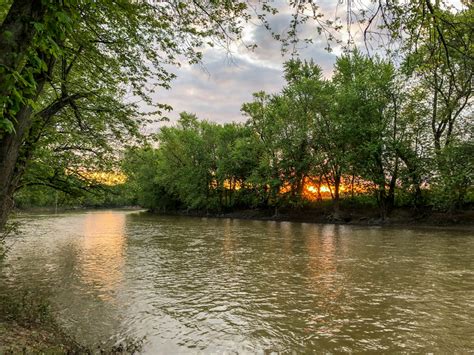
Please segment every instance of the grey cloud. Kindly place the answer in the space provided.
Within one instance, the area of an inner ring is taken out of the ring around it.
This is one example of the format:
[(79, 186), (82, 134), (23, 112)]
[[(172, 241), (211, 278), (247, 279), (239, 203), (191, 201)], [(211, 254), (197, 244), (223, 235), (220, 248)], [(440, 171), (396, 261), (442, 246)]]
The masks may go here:
[(277, 92), (282, 88), (284, 83), (281, 70), (262, 67), (240, 58), (235, 58), (233, 63), (229, 64), (224, 58), (204, 62), (207, 72), (197, 66), (178, 72), (178, 77), (172, 84), (172, 89), (168, 91), (160, 91), (155, 100), (172, 105), (174, 110), (169, 116), (175, 121), (180, 111), (194, 112), (200, 118), (222, 123), (236, 121), (236, 122), (245, 120), (240, 113), (240, 108), (243, 103), (251, 100), (253, 92), (264, 90), (268, 92)]
[[(154, 98), (157, 102), (169, 104), (175, 109), (168, 115), (174, 123), (180, 112), (185, 111), (195, 113), (199, 118), (222, 123), (235, 121), (239, 122), (246, 121), (240, 112), (241, 104), (252, 100), (252, 93), (263, 90), (270, 93), (275, 93), (281, 90), (284, 84), (282, 69), (284, 61), (288, 60), (290, 56), (281, 57), (281, 44), (273, 39), (267, 29), (261, 26), (250, 25), (246, 30), (250, 37), (258, 46), (254, 52), (242, 47), (237, 47), (232, 57), (228, 58), (228, 53), (218, 49), (208, 48), (204, 50), (203, 70), (200, 66), (187, 66), (174, 70), (178, 77), (172, 82), (172, 89), (168, 91), (161, 90), (156, 93)], [(326, 42), (316, 34), (314, 44), (298, 47), (299, 57), (303, 59), (312, 59), (321, 66), (326, 77), (330, 77), (335, 59), (335, 55), (325, 50)], [(291, 11), (286, 0), (279, 0), (274, 3), (281, 10), (278, 15), (269, 17), (271, 27), (277, 32), (286, 32), (291, 19)], [(321, 11), (334, 11), (334, 0), (324, 0), (320, 2)], [(315, 32), (314, 24), (309, 24), (302, 28), (305, 35), (312, 35), (311, 31)], [(157, 124), (147, 130), (157, 129), (161, 124)]]

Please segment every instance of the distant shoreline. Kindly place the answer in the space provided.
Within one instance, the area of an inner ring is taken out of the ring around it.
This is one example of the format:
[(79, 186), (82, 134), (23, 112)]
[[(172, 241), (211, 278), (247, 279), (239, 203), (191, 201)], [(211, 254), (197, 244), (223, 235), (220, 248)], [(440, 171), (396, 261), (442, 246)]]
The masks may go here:
[(449, 228), (474, 229), (474, 210), (458, 211), (451, 213), (436, 212), (426, 210), (418, 211), (408, 208), (396, 208), (389, 217), (382, 221), (378, 215), (376, 210), (366, 209), (341, 210), (339, 217), (336, 218), (330, 209), (326, 208), (297, 209), (282, 209), (276, 216), (271, 210), (259, 209), (253, 209), (239, 210), (221, 213), (216, 213), (201, 211), (169, 211), (165, 212), (155, 211), (149, 211), (150, 214), (169, 216), (181, 216), (205, 218), (224, 218), (248, 220), (307, 223), (320, 224), (329, 224), (362, 226), (403, 227), (435, 227)]
[[(416, 209), (404, 207), (395, 208), (387, 219), (381, 221), (377, 208), (341, 208), (339, 215), (335, 216), (330, 206), (325, 206), (296, 209), (281, 208), (276, 216), (274, 209), (242, 209), (220, 213), (198, 210), (179, 210), (159, 211), (147, 209), (139, 206), (109, 206), (91, 207), (66, 206), (57, 208), (57, 213), (88, 211), (114, 210), (121, 211), (143, 211), (154, 215), (208, 218), (225, 218), (245, 220), (309, 223), (320, 224), (331, 224), (361, 226), (406, 227), (433, 227), (474, 229), (474, 210), (458, 210), (451, 213), (434, 211), (428, 208)], [(56, 207), (28, 207), (14, 210), (18, 213), (52, 213), (56, 212)]]
[(12, 213), (39, 213), (43, 212), (48, 213), (54, 213), (56, 210), (58, 213), (63, 212), (86, 211), (116, 210), (129, 211), (145, 211), (148, 209), (138, 206), (85, 206), (58, 206), (57, 208), (49, 206), (43, 207), (29, 207), (15, 208)]

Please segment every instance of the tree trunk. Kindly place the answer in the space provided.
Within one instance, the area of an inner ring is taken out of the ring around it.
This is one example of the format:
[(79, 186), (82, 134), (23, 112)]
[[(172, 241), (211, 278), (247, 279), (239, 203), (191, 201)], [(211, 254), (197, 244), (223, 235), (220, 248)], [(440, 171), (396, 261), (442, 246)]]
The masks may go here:
[(387, 198), (385, 188), (383, 185), (378, 187), (378, 198), (379, 212), (381, 220), (384, 221), (386, 218), (387, 214), (387, 210), (386, 206)]
[[(9, 108), (8, 100), (16, 84), (11, 75), (13, 72), (19, 73), (27, 63), (28, 53), (32, 45), (35, 33), (34, 23), (42, 21), (47, 10), (42, 1), (20, 0), (15, 0), (11, 6), (8, 13), (0, 27), (0, 67), (4, 70), (0, 70), (0, 122), (10, 121), (13, 125), (14, 132), (0, 131), (0, 230), (4, 227), (9, 213), (13, 206), (13, 194), (24, 169), (26, 162), (20, 159), (20, 149), (26, 134), (31, 126), (32, 107), (24, 104), (13, 117), (4, 117)], [(41, 92), (46, 79), (44, 75), (40, 75), (39, 81), (37, 81), (36, 92), (25, 98), (36, 100)]]
[(386, 210), (384, 215), (389, 216), (393, 209), (395, 205), (395, 196), (396, 178), (397, 180), (396, 174), (394, 174), (391, 179), (388, 193), (386, 197), (385, 208)]
[[(13, 206), (13, 195), (22, 176), (32, 152), (33, 147), (28, 147), (22, 151), (22, 146), (27, 138), (30, 129), (33, 123), (32, 115), (33, 111), (31, 105), (24, 104), (15, 116), (14, 132), (10, 133), (4, 133), (0, 138), (0, 231), (4, 226), (8, 216)], [(36, 102), (43, 89), (48, 77), (49, 73), (41, 73), (35, 76), (36, 86), (36, 92), (25, 99), (30, 99)], [(48, 72), (52, 72), (55, 62), (55, 58), (51, 56), (45, 60), (48, 67)], [(51, 115), (55, 114), (60, 108), (64, 107), (65, 102), (60, 102), (58, 107), (53, 107), (56, 108), (47, 114)]]
[(355, 178), (355, 174), (353, 173), (351, 177), (351, 198), (353, 201), (354, 197), (354, 188)]
[(398, 176), (398, 171), (399, 161), (398, 156), (395, 160), (395, 165), (393, 173), (390, 181), (389, 188), (386, 198), (385, 207), (386, 210), (385, 213), (386, 216), (389, 216), (395, 206), (395, 193), (396, 183)]
[(322, 179), (323, 178), (322, 175), (320, 175), (318, 180), (317, 189), (317, 201), (322, 201), (321, 187)]
[(422, 179), (420, 174), (418, 170), (418, 161), (415, 153), (409, 150), (405, 150), (397, 149), (397, 154), (400, 159), (404, 162), (407, 168), (410, 179), (411, 178), (414, 189), (413, 199), (415, 208), (417, 208), (422, 205), (422, 200), (421, 183)]
[(0, 230), (4, 227), (9, 213), (13, 206), (13, 195), (24, 167), (25, 162), (19, 161), (20, 148), (25, 134), (29, 128), (31, 123), (29, 119), (30, 118), (32, 109), (28, 106), (24, 106), (17, 115), (17, 123), (15, 126), (16, 133), (6, 134), (0, 139)]
[(339, 192), (340, 188), (340, 182), (341, 178), (338, 174), (334, 179), (334, 194), (333, 205), (335, 214), (338, 215), (339, 213), (339, 208), (340, 196)]

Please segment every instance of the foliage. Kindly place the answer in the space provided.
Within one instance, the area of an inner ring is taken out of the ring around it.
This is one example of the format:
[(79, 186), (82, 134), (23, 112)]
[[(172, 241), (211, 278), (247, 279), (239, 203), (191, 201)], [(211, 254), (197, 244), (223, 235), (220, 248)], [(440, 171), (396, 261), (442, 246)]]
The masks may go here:
[(452, 144), (442, 152), (441, 156), (438, 158), (441, 162), (442, 169), (437, 176), (433, 179), (434, 205), (440, 209), (451, 210), (455, 208), (461, 208), (467, 204), (468, 200), (469, 192), (473, 193), (474, 179), (474, 145), (471, 141)]
[[(220, 210), (234, 206), (301, 206), (303, 185), (310, 177), (320, 188), (323, 183), (330, 185), (335, 211), (344, 192), (339, 188), (347, 176), (368, 182), (383, 216), (390, 212), (398, 193), (415, 206), (429, 202), (421, 191), (424, 186), (438, 192), (435, 206), (461, 206), (469, 195), (471, 180), (460, 177), (469, 173), (467, 134), (472, 128), (472, 93), (473, 57), (472, 4), (467, 3), (457, 12), (443, 1), (413, 1), (400, 2), (378, 1), (367, 6), (348, 1), (348, 28), (356, 18), (365, 25), (364, 37), (388, 38), (391, 45), (380, 57), (367, 57), (355, 49), (351, 35), (344, 54), (338, 59), (332, 80), (323, 79), (320, 68), (311, 61), (291, 60), (285, 66), (286, 85), (279, 94), (257, 93), (253, 102), (245, 104), (241, 109), (248, 118), (246, 125), (219, 125), (199, 121), (190, 114), (183, 114), (178, 127), (164, 129), (158, 134), (159, 148), (130, 149), (122, 166), (131, 177), (129, 185), (138, 203), (148, 207), (161, 209), (182, 207)], [(84, 177), (83, 167), (96, 171), (117, 171), (120, 152), (126, 144), (142, 141), (141, 127), (153, 118), (162, 117), (169, 108), (151, 100), (151, 93), (157, 88), (168, 88), (174, 76), (171, 66), (200, 61), (203, 45), (227, 45), (241, 37), (244, 24), (253, 12), (282, 44), (284, 50), (295, 45), (309, 22), (317, 25), (317, 33), (326, 34), (329, 43), (342, 28), (339, 21), (326, 21), (316, 2), (291, 2), (294, 12), (288, 33), (273, 33), (264, 15), (278, 12), (268, 1), (260, 1), (258, 9), (246, 1), (103, 1), (75, 0), (60, 2), (11, 0), (0, 5), (1, 32), (0, 38), (0, 227), (4, 224), (14, 192), (19, 191), (17, 201), (29, 199), (27, 191), (38, 191), (40, 204), (43, 187), (55, 188), (85, 201), (80, 195), (97, 187)], [(441, 197), (454, 192), (455, 198)], [(140, 160), (149, 162), (149, 166), (143, 167)], [(397, 53), (396, 62), (388, 60)]]
[[(219, 125), (199, 120), (193, 114), (183, 113), (176, 127), (163, 127), (157, 136), (158, 148), (137, 148), (129, 153), (128, 170), (140, 203), (150, 208), (181, 208), (218, 211), (238, 207), (297, 207), (307, 204), (304, 190), (310, 180), (312, 187), (325, 185), (330, 188), (336, 218), (338, 214), (340, 198), (348, 201), (365, 200), (367, 205), (377, 204), (382, 218), (386, 218), (397, 203), (418, 207), (425, 203), (441, 209), (460, 208), (468, 204), (472, 183), (472, 146), (469, 135), (461, 135), (455, 126), (451, 143), (438, 150), (432, 134), (429, 108), (424, 105), (424, 91), (428, 88), (423, 81), (412, 83), (407, 82), (407, 72), (396, 69), (391, 62), (375, 57), (368, 57), (356, 50), (346, 53), (337, 59), (332, 80), (323, 80), (320, 68), (311, 61), (292, 60), (286, 63), (284, 74), (287, 84), (280, 93), (272, 95), (261, 92), (254, 94), (254, 100), (241, 106), (248, 119), (244, 125), (230, 124)], [(468, 121), (466, 127), (473, 127)]]
[[(13, 0), (3, 3), (0, 8), (1, 29), (0, 36), (0, 229), (12, 206), (12, 196), (18, 188), (33, 184), (56, 185), (58, 180), (50, 178), (67, 169), (69, 176), (76, 175), (76, 179), (66, 179), (61, 175), (58, 184), (60, 189), (66, 189), (65, 182), (84, 181), (78, 172), (81, 167), (97, 170), (111, 169), (119, 155), (117, 151), (126, 143), (141, 140), (140, 128), (152, 119), (160, 119), (170, 107), (151, 100), (151, 94), (158, 88), (168, 88), (175, 75), (172, 68), (184, 62), (195, 63), (201, 59), (203, 45), (227, 47), (230, 42), (240, 38), (243, 26), (253, 10), (245, 1), (107, 1), (74, 0), (57, 2)], [(39, 173), (23, 177), (32, 164), (35, 171), (47, 171), (45, 179)], [(261, 13), (272, 12), (271, 6), (264, 6)]]
[(245, 190), (245, 182), (253, 167), (248, 165), (253, 163), (251, 153), (248, 142), (251, 138), (251, 131), (242, 125), (228, 124), (222, 126), (204, 121), (198, 121), (195, 115), (182, 113), (177, 127), (166, 127), (162, 129), (157, 138), (160, 145), (158, 149), (147, 147), (136, 149), (131, 149), (126, 155), (124, 162), (124, 170), (129, 176), (129, 185), (135, 191), (139, 203), (143, 206), (158, 210), (175, 209), (179, 207), (194, 209), (206, 209), (216, 211), (241, 203), (242, 194), (239, 190)]
[[(242, 106), (243, 113), (250, 118), (246, 124), (255, 132), (267, 160), (262, 160), (260, 164), (261, 169), (256, 175), (254, 181), (263, 187), (269, 186), (267, 203), (271, 200), (278, 204), (290, 204), (297, 205), (301, 203), (300, 197), (302, 192), (305, 178), (309, 175), (312, 168), (320, 157), (316, 152), (315, 140), (318, 133), (318, 120), (325, 116), (325, 104), (327, 100), (327, 83), (322, 79), (321, 68), (312, 62), (303, 62), (299, 60), (291, 60), (285, 64), (285, 77), (287, 84), (281, 94), (270, 96), (262, 92), (254, 95), (255, 100)], [(288, 186), (285, 193), (280, 193), (284, 186)]]
[(133, 201), (141, 206), (155, 210), (162, 210), (171, 209), (178, 206), (175, 201), (172, 195), (169, 195), (162, 185), (161, 186), (157, 180), (158, 171), (157, 167), (158, 161), (157, 151), (148, 146), (141, 148), (129, 149), (126, 153), (122, 165), (124, 171), (128, 177), (126, 187), (134, 198)]
[(73, 194), (70, 190), (66, 191), (61, 191), (56, 187), (52, 187), (41, 185), (29, 186), (19, 190), (15, 196), (15, 206), (19, 209), (25, 209), (42, 207), (47, 208), (89, 207), (93, 208), (98, 207), (129, 207), (138, 205), (137, 201), (128, 185), (123, 184), (115, 186), (98, 186), (92, 189), (85, 191), (80, 190)]

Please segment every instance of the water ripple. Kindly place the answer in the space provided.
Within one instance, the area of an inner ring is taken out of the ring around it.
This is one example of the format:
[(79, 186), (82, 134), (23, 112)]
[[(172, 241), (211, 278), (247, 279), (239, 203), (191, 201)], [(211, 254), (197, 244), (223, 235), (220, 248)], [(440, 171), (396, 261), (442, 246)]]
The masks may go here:
[(474, 307), (474, 235), (466, 231), (390, 229), (215, 219), (164, 217), (115, 211), (22, 216), (23, 228), (21, 236), (12, 246), (7, 267), (1, 270), (0, 281), (20, 289), (32, 289), (48, 294), (61, 321), (80, 341), (90, 344), (112, 342), (129, 337), (146, 338), (144, 353), (233, 353), (385, 351), (450, 352), (473, 351)]

